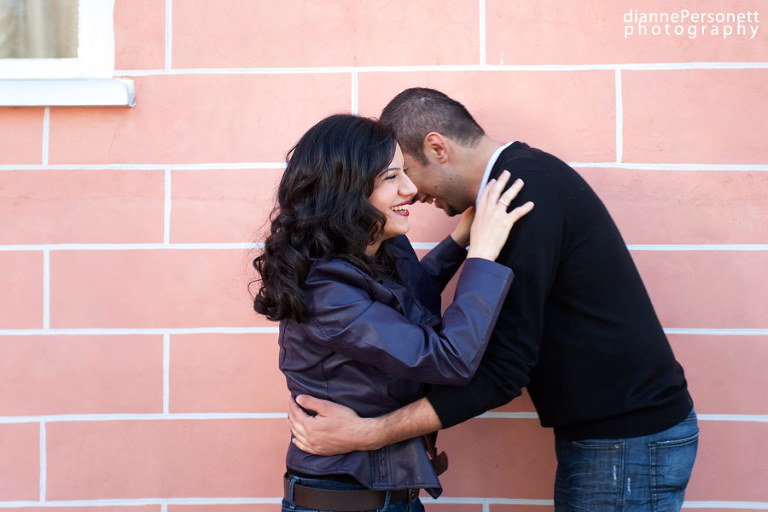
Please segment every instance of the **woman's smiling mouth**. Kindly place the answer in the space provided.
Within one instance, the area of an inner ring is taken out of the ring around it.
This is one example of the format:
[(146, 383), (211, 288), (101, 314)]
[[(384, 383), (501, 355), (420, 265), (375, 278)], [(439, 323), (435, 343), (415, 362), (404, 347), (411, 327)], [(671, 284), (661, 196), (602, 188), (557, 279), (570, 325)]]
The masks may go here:
[(402, 203), (397, 205), (389, 208), (394, 212), (394, 213), (403, 216), (409, 216), (409, 202), (404, 202)]

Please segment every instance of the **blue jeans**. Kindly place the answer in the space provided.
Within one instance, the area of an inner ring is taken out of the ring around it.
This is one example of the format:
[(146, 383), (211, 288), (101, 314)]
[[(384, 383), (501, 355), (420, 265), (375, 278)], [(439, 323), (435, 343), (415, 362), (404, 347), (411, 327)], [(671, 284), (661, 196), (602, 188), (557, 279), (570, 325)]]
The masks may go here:
[[(341, 482), (319, 478), (311, 478), (291, 476), (291, 482), (314, 488), (347, 490), (364, 489), (365, 487), (361, 485), (353, 483)], [(391, 492), (387, 491), (386, 499), (382, 508), (376, 509), (369, 509), (369, 512), (424, 512), (424, 508), (419, 498), (409, 503), (405, 501), (390, 503), (390, 496)], [(294, 504), (291, 499), (282, 499), (282, 512), (333, 512), (301, 507)]]
[(692, 410), (686, 419), (669, 429), (656, 434), (634, 438), (620, 439), (597, 439), (574, 441), (556, 440), (556, 452), (558, 463), (555, 485), (555, 512), (656, 512), (679, 511), (682, 507), (685, 491), (693, 466), (696, 454), (699, 434), (695, 412)]

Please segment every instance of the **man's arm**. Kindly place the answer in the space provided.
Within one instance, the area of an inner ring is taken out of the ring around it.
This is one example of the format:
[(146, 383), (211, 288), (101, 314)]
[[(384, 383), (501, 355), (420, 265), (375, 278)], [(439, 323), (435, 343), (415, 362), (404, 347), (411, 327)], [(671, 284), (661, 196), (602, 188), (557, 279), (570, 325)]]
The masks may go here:
[[(327, 456), (362, 450), (374, 450), (397, 442), (433, 432), (441, 428), (440, 420), (429, 402), (423, 398), (390, 413), (376, 418), (361, 418), (353, 410), (341, 405), (302, 394), (294, 400), (289, 399), (288, 420), (294, 438), (292, 442), (301, 450), (310, 453)], [(302, 408), (317, 412), (315, 416), (308, 415)]]
[(561, 263), (561, 251), (564, 235), (567, 231), (565, 209), (569, 196), (561, 175), (566, 169), (553, 170), (542, 160), (522, 152), (512, 161), (501, 163), (512, 171), (512, 179), (521, 178), (525, 183), (523, 190), (511, 203), (512, 208), (528, 201), (536, 202), (536, 211), (521, 220), (515, 227), (497, 261), (513, 269), (515, 278), (493, 331), (493, 335), (479, 367), (471, 382), (464, 386), (432, 386), (426, 396), (444, 429), (448, 428), (506, 403), (518, 396), (529, 382), (532, 368), (537, 365), (544, 330), (547, 302)]

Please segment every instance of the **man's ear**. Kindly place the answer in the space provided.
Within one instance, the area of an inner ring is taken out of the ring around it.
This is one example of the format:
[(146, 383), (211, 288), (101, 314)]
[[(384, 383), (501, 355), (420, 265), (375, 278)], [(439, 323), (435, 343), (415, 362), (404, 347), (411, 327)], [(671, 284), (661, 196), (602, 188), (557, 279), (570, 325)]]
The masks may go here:
[(445, 163), (449, 160), (450, 148), (449, 143), (446, 137), (437, 132), (429, 132), (424, 139), (424, 147), (423, 147), (425, 154), (431, 160), (437, 161), (439, 163)]

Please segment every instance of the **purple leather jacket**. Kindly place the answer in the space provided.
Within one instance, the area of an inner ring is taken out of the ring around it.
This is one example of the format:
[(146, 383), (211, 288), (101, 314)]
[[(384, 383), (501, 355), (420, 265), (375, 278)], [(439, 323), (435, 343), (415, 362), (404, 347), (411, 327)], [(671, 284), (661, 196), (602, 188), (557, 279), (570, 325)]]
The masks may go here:
[[(287, 319), (281, 322), (279, 366), (285, 375), (291, 395), (307, 394), (348, 406), (364, 417), (380, 416), (422, 397), (425, 384), (466, 384), (476, 371), (513, 276), (509, 268), (488, 260), (474, 258), (467, 260), (458, 282), (454, 300), (440, 319), (440, 293), (466, 257), (466, 251), (448, 237), (419, 261), (408, 240), (403, 236), (389, 240), (395, 250), (397, 272), (403, 284), (389, 279), (374, 278), (342, 258), (313, 263), (304, 287), (308, 314), (300, 324)], [(366, 487), (379, 490), (425, 488), (435, 497), (442, 491), (421, 439), (415, 438), (374, 450), (326, 457), (308, 454), (290, 444), (287, 456), (287, 468), (314, 475), (349, 474)]]

